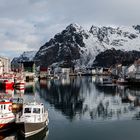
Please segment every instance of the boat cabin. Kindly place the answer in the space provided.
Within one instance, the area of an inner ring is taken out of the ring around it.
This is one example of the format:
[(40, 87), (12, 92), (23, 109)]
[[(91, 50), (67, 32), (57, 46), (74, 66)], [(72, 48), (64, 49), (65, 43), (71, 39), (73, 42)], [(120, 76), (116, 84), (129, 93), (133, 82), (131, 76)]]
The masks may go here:
[(8, 100), (0, 100), (0, 113), (8, 113), (12, 112), (12, 102), (11, 102)]
[(44, 108), (43, 104), (36, 105), (32, 104), (24, 106), (23, 111), (24, 116), (26, 114), (43, 114), (44, 112)]
[(44, 105), (42, 104), (33, 103), (29, 104), (25, 104), (27, 105), (23, 106), (23, 110), (21, 118), (22, 121), (25, 121), (26, 119), (26, 122), (34, 122), (32, 123), (43, 121), (44, 119), (44, 112), (45, 114)]

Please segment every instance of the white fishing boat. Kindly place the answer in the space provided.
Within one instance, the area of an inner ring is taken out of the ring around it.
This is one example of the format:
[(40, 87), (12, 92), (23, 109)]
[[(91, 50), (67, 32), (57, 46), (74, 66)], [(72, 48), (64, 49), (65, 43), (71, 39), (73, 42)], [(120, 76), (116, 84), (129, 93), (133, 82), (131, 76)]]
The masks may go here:
[(9, 129), (13, 128), (13, 127), (15, 124), (15, 116), (12, 112), (12, 102), (7, 99), (1, 99), (0, 102), (0, 132), (5, 131)]
[(41, 104), (39, 104), (35, 102), (31, 103), (30, 103), (23, 105), (23, 109), (22, 114), (16, 122), (19, 129), (22, 135), (25, 135), (23, 136), (28, 137), (36, 134), (45, 129), (48, 125), (49, 120), (48, 117), (48, 113), (49, 112), (45, 111), (44, 106), (41, 102)]

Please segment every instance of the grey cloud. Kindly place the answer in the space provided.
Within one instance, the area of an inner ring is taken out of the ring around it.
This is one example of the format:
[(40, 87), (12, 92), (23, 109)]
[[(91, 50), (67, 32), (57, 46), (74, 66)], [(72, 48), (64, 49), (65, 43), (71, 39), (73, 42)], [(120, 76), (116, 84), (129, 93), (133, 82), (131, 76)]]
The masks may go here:
[[(139, 16), (140, 10), (139, 8), (140, 2), (139, 0), (83, 0), (0, 0), (0, 36), (3, 38), (0, 38), (1, 45), (5, 45), (5, 44), (10, 46), (10, 41), (12, 46), (22, 45), (18, 47), (25, 46), (22, 48), (29, 49), (37, 49), (52, 37), (55, 33), (59, 32), (69, 24), (75, 22), (83, 26), (88, 29), (92, 24), (101, 25), (117, 25), (115, 26), (124, 25), (128, 25), (139, 24), (140, 20)], [(11, 51), (11, 57), (14, 54), (14, 48), (12, 53)]]

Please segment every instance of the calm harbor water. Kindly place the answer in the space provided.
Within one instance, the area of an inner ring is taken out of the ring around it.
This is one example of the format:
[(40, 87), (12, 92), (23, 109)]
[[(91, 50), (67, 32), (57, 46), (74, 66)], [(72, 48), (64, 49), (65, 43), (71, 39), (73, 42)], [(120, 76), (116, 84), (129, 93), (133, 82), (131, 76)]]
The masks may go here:
[[(100, 83), (96, 83), (96, 77), (70, 77), (72, 78), (67, 77), (60, 80), (56, 79), (52, 80), (42, 80), (39, 82), (34, 83), (32, 82), (26, 84), (25, 90), (20, 90), (6, 91), (16, 97), (23, 97), (26, 102), (37, 100), (39, 102), (43, 102), (48, 110), (49, 114), (49, 123), (48, 130), (44, 130), (42, 133), (29, 139), (38, 140), (100, 140), (140, 140), (140, 87), (133, 87), (110, 85), (104, 85)], [(16, 129), (14, 132), (10, 132), (5, 134), (0, 134), (0, 139), (12, 139), (19, 140), (22, 138), (16, 133)]]

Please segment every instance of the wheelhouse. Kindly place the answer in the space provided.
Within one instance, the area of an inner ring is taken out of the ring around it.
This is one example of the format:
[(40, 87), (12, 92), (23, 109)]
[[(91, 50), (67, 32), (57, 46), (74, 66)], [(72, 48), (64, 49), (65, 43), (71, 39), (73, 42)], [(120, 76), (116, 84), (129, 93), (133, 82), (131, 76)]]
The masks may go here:
[(12, 112), (12, 102), (4, 100), (1, 100), (0, 103), (0, 113), (5, 113)]
[(38, 114), (44, 114), (45, 110), (44, 112), (44, 108), (43, 104), (37, 104), (39, 105), (33, 104), (29, 104), (31, 105), (25, 105), (23, 108), (23, 115), (29, 114), (34, 115), (38, 115), (36, 114), (40, 115)]

